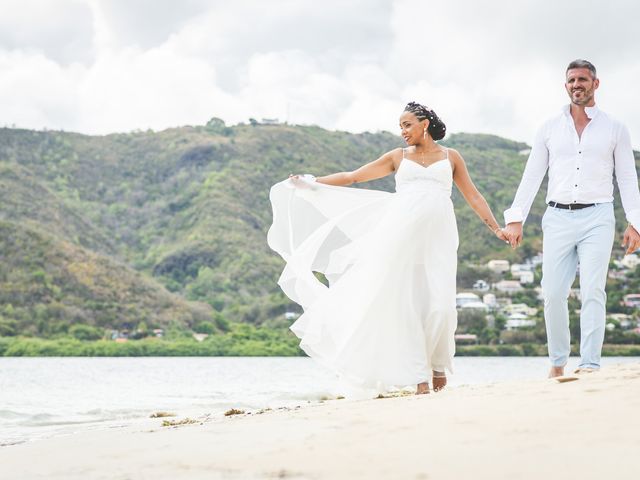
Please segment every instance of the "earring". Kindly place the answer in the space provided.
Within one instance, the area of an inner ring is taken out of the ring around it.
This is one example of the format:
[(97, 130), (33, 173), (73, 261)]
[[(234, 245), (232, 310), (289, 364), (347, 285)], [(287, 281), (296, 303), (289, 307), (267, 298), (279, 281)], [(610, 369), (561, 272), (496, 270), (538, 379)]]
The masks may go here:
[(427, 130), (426, 128), (424, 129), (423, 138), (426, 139), (427, 137)]

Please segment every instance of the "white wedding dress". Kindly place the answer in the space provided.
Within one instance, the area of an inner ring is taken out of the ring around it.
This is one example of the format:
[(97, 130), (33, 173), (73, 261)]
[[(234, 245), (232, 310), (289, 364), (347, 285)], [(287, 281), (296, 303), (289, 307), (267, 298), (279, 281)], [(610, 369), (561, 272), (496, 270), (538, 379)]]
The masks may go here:
[[(452, 371), (452, 359), (455, 351), (454, 334), (457, 323), (455, 299), (458, 236), (451, 197), (452, 168), (448, 157), (425, 167), (404, 157), (395, 175), (396, 193), (325, 185), (307, 180), (298, 188), (289, 179), (272, 186), (270, 194), (274, 218), (268, 234), (268, 245), (285, 259), (286, 265), (278, 283), (289, 298), (301, 305), (305, 311), (290, 328), (301, 340), (301, 348), (311, 357), (359, 386), (383, 391), (431, 380), (431, 369)], [(328, 281), (328, 288), (312, 272), (322, 272)]]

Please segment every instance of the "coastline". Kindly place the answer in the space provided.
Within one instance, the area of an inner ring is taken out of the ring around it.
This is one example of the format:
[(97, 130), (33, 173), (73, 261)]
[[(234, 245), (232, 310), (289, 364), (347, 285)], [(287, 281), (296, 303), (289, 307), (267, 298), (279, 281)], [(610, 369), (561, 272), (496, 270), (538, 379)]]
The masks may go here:
[(436, 394), (356, 401), (338, 400), (303, 407), (229, 416), (220, 416), (195, 424), (172, 427), (139, 427), (87, 432), (1, 448), (2, 479), (144, 479), (236, 479), (281, 478), (304, 479), (473, 479), (606, 478), (633, 478), (640, 469), (640, 437), (637, 426), (637, 413), (640, 409), (640, 362), (602, 368), (600, 372), (580, 376), (578, 381), (562, 383), (547, 379), (456, 387)]
[[(202, 342), (192, 339), (184, 340), (168, 340), (151, 338), (120, 343), (105, 340), (85, 341), (70, 338), (48, 339), (29, 337), (0, 337), (0, 357), (257, 357), (306, 357), (305, 353), (298, 347), (299, 340), (291, 334), (287, 334), (284, 341), (274, 337), (266, 340), (246, 339), (234, 339), (228, 336), (215, 336)], [(547, 344), (529, 343), (491, 345), (486, 344), (464, 345), (456, 345), (456, 356), (498, 356), (505, 357), (530, 356), (547, 357)], [(603, 344), (602, 357), (617, 356), (640, 357), (640, 344)], [(574, 343), (571, 347), (571, 355), (579, 355), (579, 345)]]

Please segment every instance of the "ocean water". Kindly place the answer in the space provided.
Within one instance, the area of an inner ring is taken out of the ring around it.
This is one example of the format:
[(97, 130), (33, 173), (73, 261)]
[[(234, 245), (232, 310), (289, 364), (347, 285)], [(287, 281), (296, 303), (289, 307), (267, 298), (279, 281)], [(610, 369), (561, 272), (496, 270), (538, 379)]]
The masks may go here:
[[(174, 413), (178, 420), (186, 417), (201, 419), (222, 414), (231, 408), (253, 411), (264, 408), (294, 407), (341, 395), (343, 386), (334, 375), (308, 358), (235, 357), (84, 358), (0, 358), (0, 447), (93, 429), (119, 428), (131, 425), (159, 426), (161, 420), (149, 418), (152, 413), (162, 411)], [(455, 374), (449, 376), (449, 388), (471, 384), (482, 384), (513, 380), (545, 378), (548, 368), (548, 359), (539, 357), (460, 357), (455, 360)], [(619, 363), (640, 362), (640, 358), (603, 357), (603, 366)], [(575, 368), (578, 360), (572, 357), (568, 367)]]

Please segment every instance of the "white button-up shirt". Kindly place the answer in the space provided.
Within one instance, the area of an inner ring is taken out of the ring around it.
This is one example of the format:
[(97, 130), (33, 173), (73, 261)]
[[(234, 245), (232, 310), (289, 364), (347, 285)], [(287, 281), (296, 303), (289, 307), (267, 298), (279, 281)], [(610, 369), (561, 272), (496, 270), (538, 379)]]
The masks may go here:
[(640, 196), (633, 152), (628, 131), (626, 127), (596, 107), (586, 107), (585, 111), (590, 120), (579, 138), (570, 111), (570, 106), (566, 104), (561, 114), (547, 121), (538, 132), (511, 208), (504, 212), (505, 223), (525, 221), (545, 174), (549, 169), (549, 181), (546, 200), (564, 204), (583, 203), (604, 203), (613, 201), (613, 171), (615, 173), (626, 218), (636, 229), (640, 229)]

